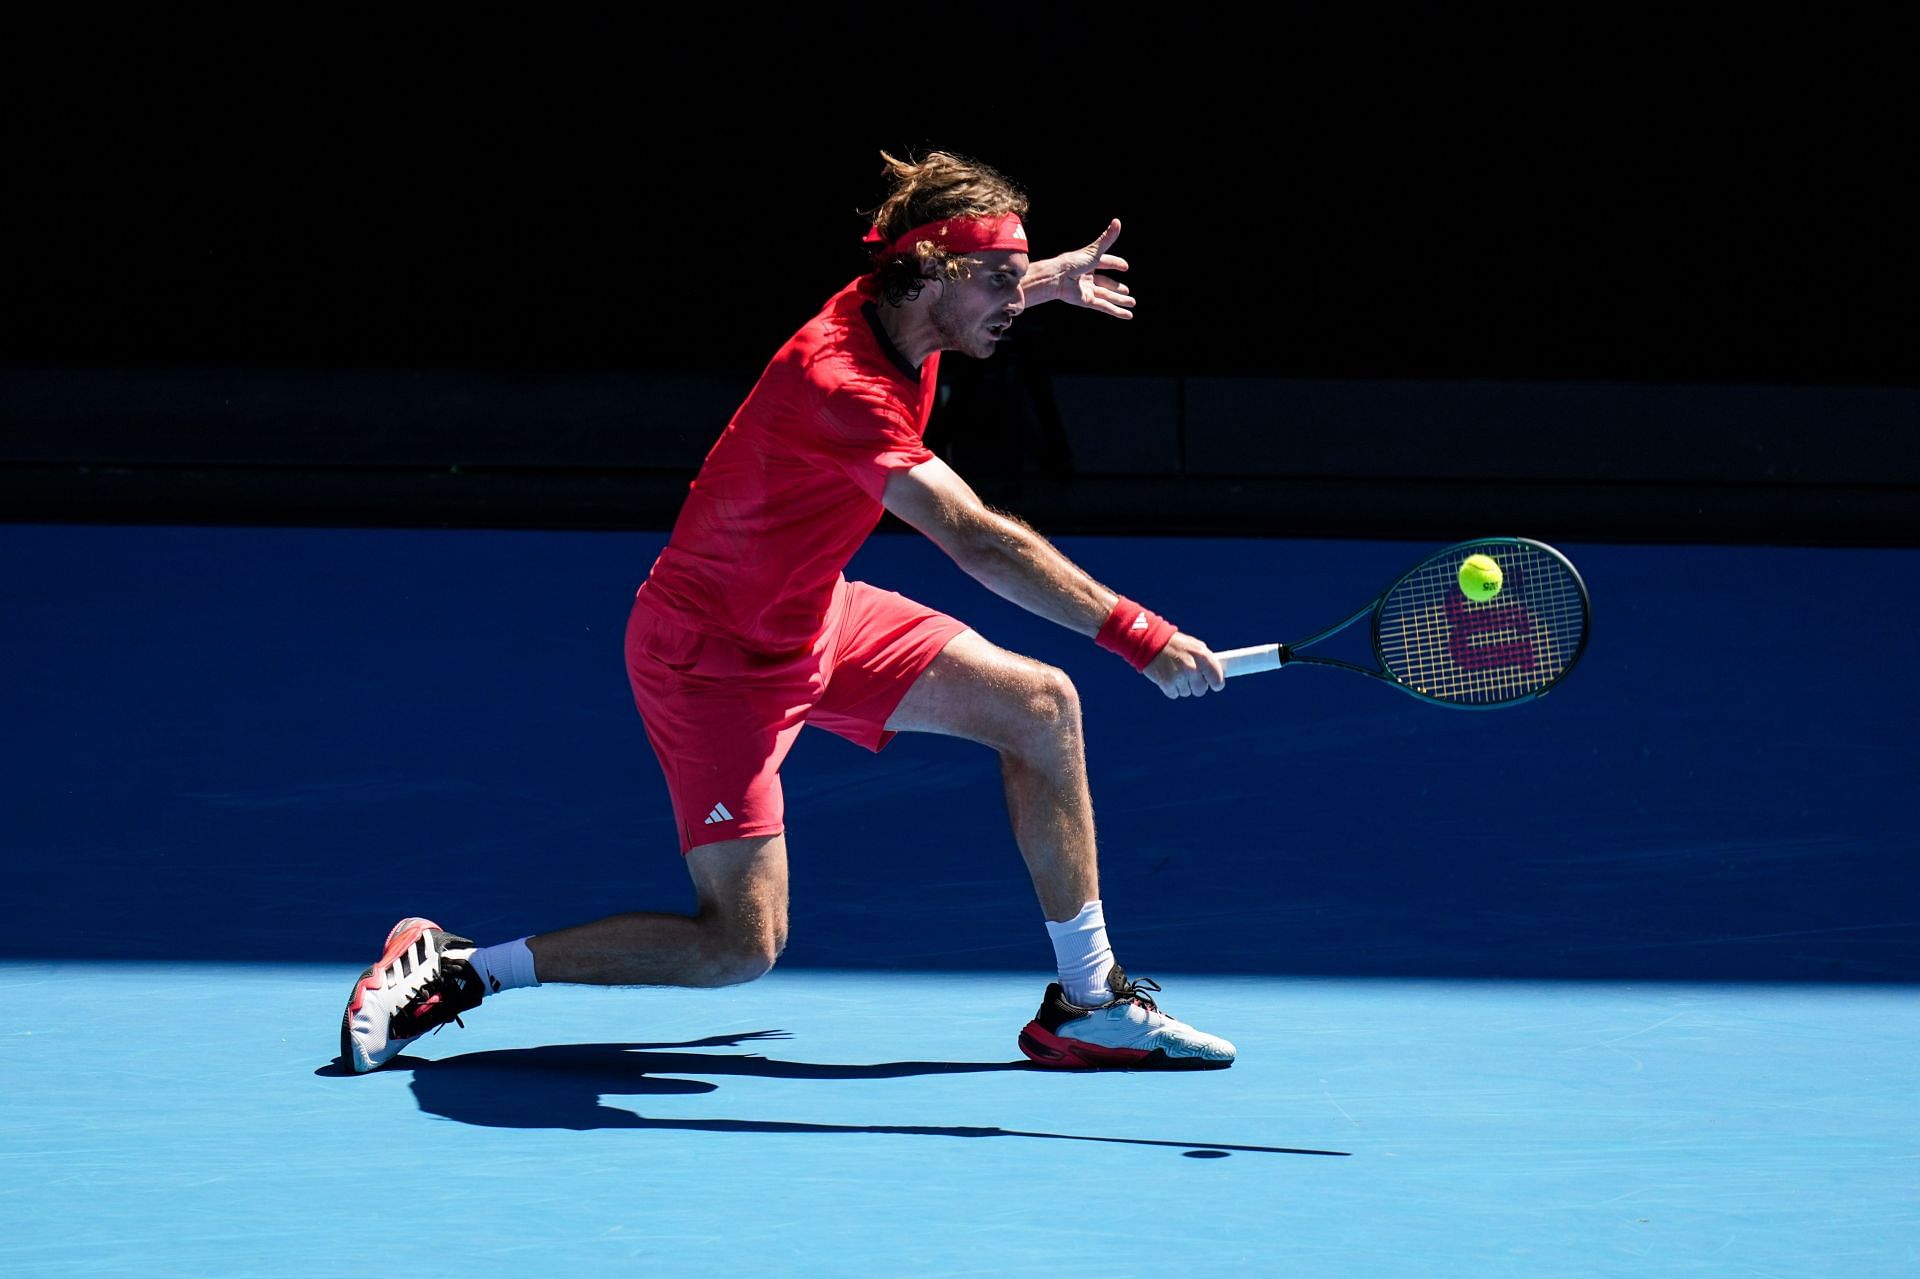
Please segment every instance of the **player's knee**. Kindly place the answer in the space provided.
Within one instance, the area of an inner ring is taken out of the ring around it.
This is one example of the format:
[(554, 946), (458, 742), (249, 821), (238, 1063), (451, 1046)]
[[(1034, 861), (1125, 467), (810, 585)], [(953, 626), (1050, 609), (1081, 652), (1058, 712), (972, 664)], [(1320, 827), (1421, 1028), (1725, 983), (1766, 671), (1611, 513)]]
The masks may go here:
[(723, 971), (720, 984), (729, 986), (749, 983), (767, 975), (773, 968), (778, 955), (770, 949), (750, 951), (738, 951), (729, 956), (729, 963)]
[(787, 945), (787, 930), (782, 925), (740, 933), (729, 937), (716, 959), (712, 969), (716, 985), (736, 985), (754, 981), (770, 972)]
[(766, 975), (772, 969), (778, 954), (770, 948), (731, 947), (716, 958), (710, 969), (711, 984), (715, 986), (729, 986), (747, 983)]
[(1068, 675), (1060, 669), (1037, 664), (1027, 683), (1023, 708), (1028, 722), (1049, 738), (1064, 732), (1077, 732), (1081, 713), (1077, 690)]

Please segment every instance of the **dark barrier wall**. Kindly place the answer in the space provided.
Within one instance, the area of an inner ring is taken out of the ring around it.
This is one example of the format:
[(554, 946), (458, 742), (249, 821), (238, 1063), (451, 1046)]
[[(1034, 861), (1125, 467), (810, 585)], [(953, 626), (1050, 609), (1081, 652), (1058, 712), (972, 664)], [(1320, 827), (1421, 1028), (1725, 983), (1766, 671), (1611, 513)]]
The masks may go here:
[[(959, 369), (929, 429), (930, 442), (982, 491), (1051, 531), (1449, 537), (1496, 528), (1622, 540), (1910, 544), (1920, 533), (1920, 390), (1883, 387), (1792, 387), (1415, 380), (1371, 381), (1199, 376), (1055, 375), (1015, 350), (1001, 367)], [(13, 371), (0, 381), (0, 413), (8, 425), (0, 501), (14, 520), (657, 528), (671, 523), (691, 473), (751, 382), (728, 374), (98, 369)]]
[[(1492, 527), (1655, 540), (1908, 541), (1920, 327), (1899, 273), (1911, 240), (1899, 175), (1905, 67), (1876, 68), (1871, 33), (1627, 27), (1580, 19), (1283, 11), (1239, 22), (1134, 18), (1062, 47), (1043, 19), (916, 44), (869, 21), (708, 19), (681, 13), (671, 34), (639, 19), (448, 24), (390, 19), (379, 30), (194, 30), (190, 20), (98, 31), (17, 29), (20, 144), (7, 158), (9, 249), (0, 301), (0, 510), (10, 519), (655, 527), (670, 519), (691, 468), (775, 347), (863, 263), (859, 239), (883, 190), (877, 153), (945, 146), (995, 162), (1026, 187), (1041, 252), (1081, 245), (1116, 215), (1139, 309), (1129, 324), (1050, 305), (1025, 316), (993, 362), (950, 361), (935, 443), (965, 476), (1053, 529), (1425, 536)], [(1845, 95), (1794, 90), (1843, 69)]]

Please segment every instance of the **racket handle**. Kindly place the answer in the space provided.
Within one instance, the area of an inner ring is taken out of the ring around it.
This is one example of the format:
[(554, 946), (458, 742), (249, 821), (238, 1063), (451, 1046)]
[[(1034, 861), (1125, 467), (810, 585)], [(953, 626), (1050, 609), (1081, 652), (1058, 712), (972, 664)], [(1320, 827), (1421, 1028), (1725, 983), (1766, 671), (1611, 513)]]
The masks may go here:
[(1214, 655), (1220, 660), (1225, 675), (1229, 678), (1242, 675), (1279, 669), (1287, 658), (1282, 644), (1269, 644), (1220, 652)]

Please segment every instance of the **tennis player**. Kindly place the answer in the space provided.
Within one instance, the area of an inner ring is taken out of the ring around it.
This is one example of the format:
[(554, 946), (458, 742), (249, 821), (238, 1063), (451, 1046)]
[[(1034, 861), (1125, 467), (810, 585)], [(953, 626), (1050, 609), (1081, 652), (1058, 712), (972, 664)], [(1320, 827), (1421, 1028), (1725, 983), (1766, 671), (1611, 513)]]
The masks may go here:
[[(1028, 306), (1057, 301), (1128, 320), (1135, 300), (1117, 276), (1128, 264), (1110, 252), (1122, 228), (1116, 219), (1086, 248), (1031, 261), (1024, 194), (989, 166), (940, 151), (904, 161), (883, 154), (891, 193), (872, 218), (872, 269), (845, 287), (777, 353), (703, 463), (666, 546), (636, 596), (625, 641), (631, 688), (670, 793), (683, 857), (698, 894), (695, 915), (632, 913), (483, 948), (418, 917), (396, 924), (379, 961), (356, 980), (342, 1021), (342, 1055), (359, 1072), (380, 1067), (414, 1039), (505, 991), (547, 983), (714, 987), (750, 981), (770, 971), (788, 940), (788, 852), (779, 768), (800, 730), (812, 724), (878, 752), (898, 731), (936, 733), (973, 740), (999, 752), (1012, 828), (1047, 922), (1059, 974), (1017, 1042), (1034, 1062), (1065, 1068), (1222, 1068), (1234, 1061), (1234, 1046), (1172, 1018), (1154, 1004), (1155, 982), (1129, 978), (1114, 960), (1102, 911), (1078, 694), (1062, 671), (995, 646), (954, 618), (841, 573), (885, 509), (927, 536), (989, 590), (1118, 654), (1172, 699), (1223, 689), (1221, 664), (1204, 643), (1096, 581), (1020, 520), (990, 509), (922, 442), (943, 351), (987, 359)], [(911, 915), (873, 925), (919, 935), (936, 921)]]

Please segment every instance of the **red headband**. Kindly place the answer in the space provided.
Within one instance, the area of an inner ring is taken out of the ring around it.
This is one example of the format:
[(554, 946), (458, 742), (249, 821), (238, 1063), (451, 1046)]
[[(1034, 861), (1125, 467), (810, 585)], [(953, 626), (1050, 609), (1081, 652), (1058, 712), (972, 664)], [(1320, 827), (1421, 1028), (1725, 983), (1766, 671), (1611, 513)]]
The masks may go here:
[[(1026, 252), (1029, 247), (1026, 232), (1018, 214), (1008, 213), (991, 217), (960, 217), (927, 224), (911, 229), (896, 239), (885, 251), (892, 255), (912, 254), (916, 244), (927, 239), (951, 254), (998, 250)], [(884, 234), (876, 224), (863, 239), (865, 243), (878, 245), (886, 243)]]

